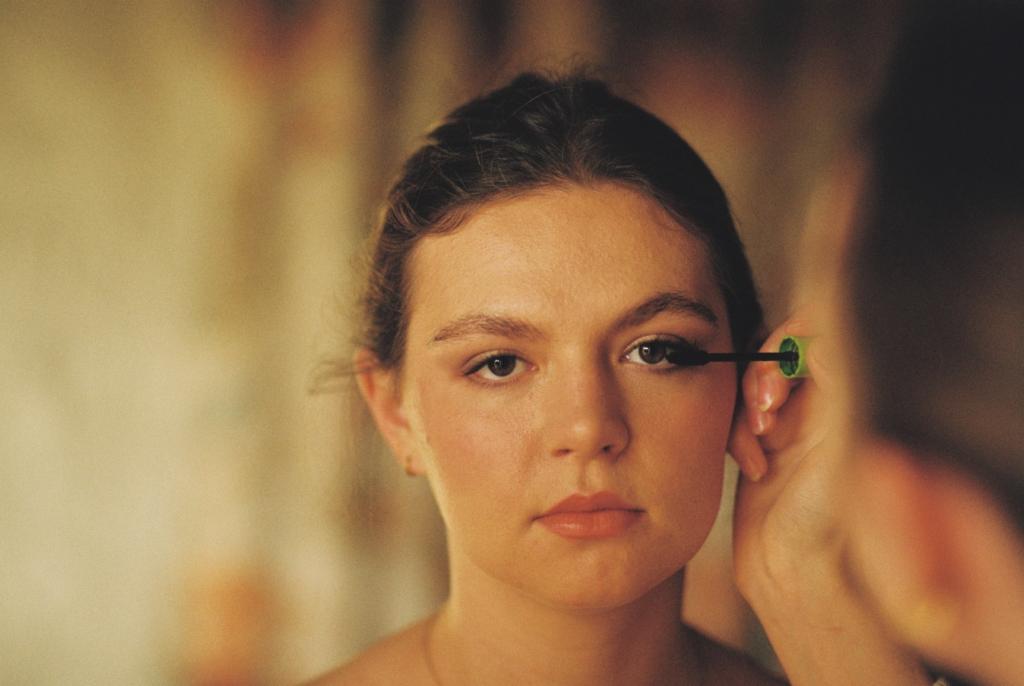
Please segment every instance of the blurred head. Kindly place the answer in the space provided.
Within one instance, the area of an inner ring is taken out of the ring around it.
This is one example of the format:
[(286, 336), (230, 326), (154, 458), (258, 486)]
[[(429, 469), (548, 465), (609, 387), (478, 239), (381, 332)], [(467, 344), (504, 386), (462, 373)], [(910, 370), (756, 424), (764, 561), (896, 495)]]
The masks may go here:
[[(706, 538), (719, 504), (725, 447), (736, 400), (737, 372), (730, 364), (681, 369), (664, 360), (665, 349), (685, 344), (716, 350), (749, 347), (762, 319), (752, 279), (722, 189), (699, 157), (678, 135), (649, 113), (611, 94), (601, 82), (580, 78), (552, 80), (529, 74), (450, 113), (406, 163), (374, 235), (362, 347), (357, 357), (361, 390), (395, 456), (413, 472), (427, 474), (447, 528), (454, 584), (464, 575), (483, 574), (556, 606), (599, 609), (629, 602), (681, 569)], [(581, 538), (555, 532), (537, 519), (566, 496), (613, 492), (633, 509), (618, 533)]]
[(1019, 6), (963, 4), (956, 9), (931, 8), (911, 23), (895, 54), (888, 81), (864, 138), (865, 173), (846, 260), (842, 312), (851, 335), (847, 378), (854, 380), (856, 451), (849, 512), (858, 571), (881, 612), (900, 635), (935, 660), (971, 671), (970, 660), (986, 659), (962, 637), (1009, 626), (1008, 618), (1024, 617), (1020, 602), (1000, 589), (1024, 587), (1024, 299), (1024, 71), (1024, 14)]

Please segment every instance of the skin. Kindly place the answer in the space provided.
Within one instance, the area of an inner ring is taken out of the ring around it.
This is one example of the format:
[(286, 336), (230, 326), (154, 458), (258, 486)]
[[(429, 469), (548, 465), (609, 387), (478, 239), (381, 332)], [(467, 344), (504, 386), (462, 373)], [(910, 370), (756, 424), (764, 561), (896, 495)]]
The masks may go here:
[[(725, 363), (683, 369), (644, 360), (637, 345), (653, 338), (682, 338), (712, 352), (732, 350), (727, 315), (702, 242), (676, 224), (653, 199), (622, 185), (606, 184), (551, 186), (477, 208), (455, 232), (421, 239), (411, 258), (407, 347), (401, 369), (375, 368), (360, 375), (360, 386), (378, 425), (399, 461), (428, 478), (447, 528), (451, 578), (451, 596), (435, 616), (376, 647), (324, 683), (370, 683), (389, 671), (388, 660), (403, 663), (403, 683), (431, 683), (425, 653), (444, 684), (494, 684), (697, 683), (703, 674), (717, 683), (777, 683), (680, 623), (683, 568), (705, 540), (719, 504), (726, 446), (736, 403), (736, 367)], [(568, 539), (549, 531), (536, 518), (570, 494), (612, 491), (644, 512), (622, 535), (588, 540)], [(495, 354), (506, 355), (511, 375), (498, 377), (482, 362)], [(364, 351), (357, 363), (373, 362)]]

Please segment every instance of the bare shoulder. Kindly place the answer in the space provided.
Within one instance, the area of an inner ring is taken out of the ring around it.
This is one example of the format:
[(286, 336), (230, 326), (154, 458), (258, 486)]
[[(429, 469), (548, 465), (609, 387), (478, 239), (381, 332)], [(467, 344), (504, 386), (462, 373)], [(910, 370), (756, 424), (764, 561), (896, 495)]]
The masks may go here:
[(713, 677), (709, 682), (723, 686), (784, 686), (788, 683), (783, 679), (759, 666), (751, 657), (718, 642), (694, 630), (702, 656), (707, 667), (707, 674)]
[(347, 663), (305, 684), (305, 686), (389, 686), (399, 683), (414, 686), (418, 684), (432, 684), (431, 677), (424, 664), (423, 649), (424, 631), (432, 618), (427, 618), (379, 641)]

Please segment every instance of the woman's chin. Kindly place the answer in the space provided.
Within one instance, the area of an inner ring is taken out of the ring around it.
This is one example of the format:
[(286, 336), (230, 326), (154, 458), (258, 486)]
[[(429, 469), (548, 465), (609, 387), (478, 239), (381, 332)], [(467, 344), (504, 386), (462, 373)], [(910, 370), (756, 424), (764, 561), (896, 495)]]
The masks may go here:
[(617, 589), (601, 588), (599, 589), (564, 589), (560, 596), (550, 599), (548, 605), (568, 612), (589, 613), (597, 613), (614, 610), (624, 607), (634, 602), (651, 589)]
[(677, 567), (667, 569), (658, 574), (653, 567), (625, 567), (597, 569), (579, 569), (567, 574), (553, 574), (530, 584), (533, 588), (527, 591), (545, 605), (569, 611), (596, 612), (613, 610), (633, 603), (645, 596), (682, 568), (681, 564)]

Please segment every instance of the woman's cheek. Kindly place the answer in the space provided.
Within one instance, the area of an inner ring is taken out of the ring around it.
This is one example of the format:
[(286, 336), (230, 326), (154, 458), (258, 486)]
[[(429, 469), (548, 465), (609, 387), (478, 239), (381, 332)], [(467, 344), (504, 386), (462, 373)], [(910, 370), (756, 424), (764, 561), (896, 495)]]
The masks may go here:
[(689, 452), (693, 463), (686, 466), (695, 469), (706, 468), (714, 478), (721, 479), (725, 454), (732, 425), (736, 396), (734, 375), (721, 375), (727, 380), (723, 383), (716, 383), (705, 393), (693, 398), (687, 406), (686, 419), (680, 425), (686, 427), (680, 440), (688, 439), (693, 443)]
[(425, 442), (429, 448), (429, 469), (435, 474), (432, 483), (439, 506), (447, 521), (459, 521), (459, 515), (452, 519), (446, 515), (454, 509), (472, 508), (474, 517), (486, 516), (482, 509), (500, 511), (505, 502), (521, 502), (523, 490), (516, 485), (526, 464), (519, 458), (528, 448), (527, 441), (529, 420), (513, 403), (505, 402), (498, 396), (499, 390), (468, 388), (443, 388), (438, 384), (425, 383), (420, 389), (420, 415)]
[(736, 398), (735, 375), (726, 373), (724, 369), (696, 379), (680, 379), (680, 385), (653, 393), (649, 388), (637, 388), (632, 394), (631, 413), (637, 434), (663, 446), (675, 446), (677, 456), (682, 454), (684, 462), (690, 460), (703, 461), (703, 456), (710, 454), (724, 455), (731, 427)]
[(735, 377), (722, 375), (720, 383), (715, 374), (715, 383), (700, 384), (675, 397), (673, 401), (676, 410), (667, 421), (664, 416), (647, 416), (648, 432), (644, 432), (659, 446), (656, 451), (662, 458), (656, 466), (661, 495), (660, 500), (674, 513), (673, 518), (694, 522), (707, 519), (710, 526), (719, 507), (726, 449), (735, 399)]

